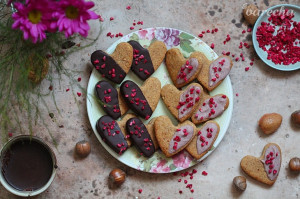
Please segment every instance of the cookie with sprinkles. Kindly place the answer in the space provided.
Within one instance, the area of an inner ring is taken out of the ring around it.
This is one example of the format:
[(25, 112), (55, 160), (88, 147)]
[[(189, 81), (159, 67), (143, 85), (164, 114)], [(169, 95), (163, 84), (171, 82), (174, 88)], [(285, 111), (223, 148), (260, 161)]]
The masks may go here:
[(211, 61), (209, 60), (205, 57), (203, 60), (203, 67), (199, 74), (197, 78), (201, 85), (207, 89), (209, 91), (211, 91), (218, 87), (227, 76), (229, 73), (233, 65), (232, 60), (229, 56), (221, 56), (216, 59), (217, 60)]
[(133, 59), (131, 67), (131, 69), (140, 79), (145, 80), (148, 78), (156, 71), (163, 61), (167, 50), (165, 45), (164, 42), (160, 41), (156, 41), (150, 44), (150, 45), (148, 49), (141, 46), (139, 42), (132, 40), (128, 42), (133, 48)]
[(95, 87), (95, 91), (98, 98), (101, 102), (99, 103), (105, 112), (109, 115), (115, 120), (125, 114), (128, 110), (129, 109), (123, 98), (120, 93), (119, 89), (114, 88), (108, 81), (102, 80), (97, 83)]
[(202, 68), (204, 58), (205, 59), (206, 59), (205, 55), (203, 53), (196, 51), (192, 53), (189, 57), (190, 58), (184, 58), (183, 54), (181, 52), (178, 48), (173, 48), (169, 50), (168, 50), (166, 54), (166, 66), (173, 84), (178, 88), (180, 88), (188, 84), (195, 79), (198, 75)]
[(158, 142), (159, 146), (162, 151), (166, 156), (166, 157), (170, 157), (176, 154), (184, 149), (192, 140), (196, 134), (196, 129), (195, 125), (191, 122), (190, 121), (186, 121), (177, 125), (178, 126), (174, 126), (171, 120), (166, 116), (159, 116), (156, 120), (154, 124), (155, 131), (155, 135)]
[(126, 75), (129, 71), (132, 63), (133, 53), (132, 55), (133, 50), (132, 46), (126, 42), (120, 42), (116, 47), (115, 51), (110, 55), (102, 50), (98, 50), (92, 53), (91, 58), (91, 62), (97, 71), (102, 74), (102, 77), (104, 77), (118, 84), (122, 82), (126, 76)]
[(199, 105), (203, 94), (203, 89), (201, 85), (197, 83), (192, 83), (182, 91), (178, 90), (174, 85), (168, 84), (163, 87), (161, 91), (161, 96), (165, 104), (174, 117), (181, 122), (182, 122), (190, 118), (193, 113)]
[(281, 168), (282, 156), (280, 147), (277, 144), (273, 143), (268, 143), (264, 148), (261, 157), (258, 158), (253, 156), (248, 155), (243, 158), (240, 163), (240, 165), (243, 171), (251, 177), (256, 180), (263, 183), (268, 185), (272, 185), (275, 183)]
[(218, 136), (220, 129), (220, 127), (217, 122), (213, 121), (208, 121), (199, 128), (196, 129), (196, 135), (192, 141), (186, 148), (186, 149), (195, 159), (199, 159), (205, 155), (212, 147), (215, 141)]
[(144, 83), (141, 87), (139, 86), (134, 82), (130, 80), (127, 80), (122, 83), (120, 89), (122, 95), (125, 101), (132, 111), (143, 118), (144, 119), (148, 120), (151, 116), (156, 108), (160, 98), (161, 83), (158, 79), (154, 77), (149, 77)]
[(205, 122), (208, 120), (213, 119), (222, 115), (224, 111), (228, 108), (229, 104), (229, 99), (226, 95), (222, 94), (220, 94), (213, 96), (209, 96), (208, 94), (204, 94), (204, 95), (199, 104), (199, 105), (193, 113), (191, 118), (193, 123), (197, 125), (198, 124)]

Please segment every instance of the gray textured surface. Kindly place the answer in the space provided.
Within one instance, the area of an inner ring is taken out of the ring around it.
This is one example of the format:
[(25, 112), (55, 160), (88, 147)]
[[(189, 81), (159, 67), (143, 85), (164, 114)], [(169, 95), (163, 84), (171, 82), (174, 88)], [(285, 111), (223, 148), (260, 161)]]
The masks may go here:
[[(281, 72), (270, 68), (260, 61), (254, 52), (253, 48), (242, 50), (238, 48), (240, 41), (246, 41), (251, 44), (249, 33), (241, 34), (242, 30), (247, 28), (247, 24), (243, 20), (241, 15), (243, 3), (251, 1), (232, 0), (228, 1), (211, 1), (207, 0), (199, 1), (186, 1), (180, 0), (168, 1), (152, 0), (132, 1), (105, 0), (96, 2), (95, 11), (106, 20), (102, 23), (104, 31), (94, 46), (71, 55), (65, 63), (66, 67), (81, 71), (78, 75), (82, 77), (81, 85), (86, 88), (91, 70), (89, 63), (91, 53), (97, 49), (107, 49), (116, 39), (106, 37), (107, 32), (117, 33), (121, 32), (125, 35), (131, 32), (129, 28), (134, 20), (144, 20), (143, 28), (165, 26), (179, 29), (197, 35), (203, 30), (216, 28), (220, 30), (215, 34), (205, 34), (203, 40), (208, 44), (214, 43), (216, 53), (220, 54), (224, 51), (230, 51), (238, 56), (242, 51), (246, 59), (245, 62), (235, 62), (230, 75), (234, 92), (234, 107), (232, 119), (227, 133), (217, 149), (203, 162), (193, 167), (199, 171), (192, 180), (188, 180), (193, 184), (194, 194), (185, 188), (185, 184), (176, 182), (181, 177), (170, 174), (160, 175), (143, 173), (127, 167), (113, 158), (100, 144), (94, 135), (90, 127), (86, 111), (85, 96), (77, 97), (78, 107), (71, 92), (65, 92), (66, 88), (71, 88), (66, 77), (60, 84), (55, 80), (54, 89), (61, 115), (60, 116), (49, 98), (50, 110), (54, 113), (56, 122), (52, 122), (49, 117), (49, 126), (59, 144), (56, 151), (59, 167), (55, 181), (47, 191), (36, 198), (159, 198), (291, 198), (299, 198), (300, 176), (290, 172), (288, 168), (288, 161), (295, 156), (299, 156), (300, 129), (294, 128), (290, 122), (290, 114), (295, 110), (300, 109), (299, 97), (300, 70), (292, 72)], [(276, 142), (281, 148), (283, 157), (281, 170), (276, 183), (271, 187), (264, 186), (247, 176), (248, 187), (244, 193), (237, 192), (232, 185), (232, 179), (238, 175), (245, 175), (241, 170), (239, 164), (241, 159), (246, 155), (260, 156), (263, 146), (269, 142)], [(263, 113), (278, 112), (283, 116), (283, 122), (278, 131), (272, 135), (266, 136), (257, 129), (257, 122)], [(128, 175), (125, 183), (118, 189), (108, 189), (107, 177), (110, 170), (117, 167), (124, 169)], [(72, 153), (76, 142), (83, 139), (90, 141), (92, 146), (92, 153), (84, 160), (77, 159)], [(281, 0), (261, 1), (256, 0), (258, 7), (263, 10), (270, 6), (282, 3), (300, 4), (299, 0), (279, 1)], [(35, 134), (51, 142), (50, 137), (41, 124), (34, 127)], [(0, 198), (16, 198), (0, 186)], [(99, 23), (93, 22), (90, 37), (94, 37), (99, 29)], [(231, 41), (227, 45), (222, 45), (228, 33), (231, 37)], [(254, 66), (249, 66), (250, 59), (255, 57)], [(45, 110), (41, 110), (47, 119), (49, 113)], [(43, 85), (48, 88), (50, 82), (44, 81)], [(208, 172), (207, 176), (200, 175), (203, 170)], [(126, 10), (126, 5), (131, 5), (132, 10)], [(111, 16), (115, 17), (115, 21), (108, 21)], [(249, 71), (245, 72), (246, 65), (251, 67)], [(75, 93), (79, 91), (76, 87), (72, 89)], [(138, 194), (138, 189), (143, 189), (142, 193)], [(58, 128), (62, 123), (65, 128)], [(13, 127), (11, 131), (18, 131)], [(179, 194), (180, 189), (183, 193)]]

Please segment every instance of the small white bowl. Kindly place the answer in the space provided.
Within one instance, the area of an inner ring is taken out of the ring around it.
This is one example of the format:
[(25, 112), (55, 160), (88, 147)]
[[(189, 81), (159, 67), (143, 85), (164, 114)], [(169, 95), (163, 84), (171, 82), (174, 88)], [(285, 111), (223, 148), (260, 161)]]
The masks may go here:
[[(35, 136), (25, 135), (21, 135), (13, 138), (6, 143), (3, 147), (0, 152), (0, 181), (3, 186), (10, 192), (15, 195), (23, 197), (26, 197), (35, 196), (43, 192), (50, 186), (54, 179), (56, 174), (57, 164), (56, 157), (53, 151), (42, 139)], [(3, 156), (8, 148), (14, 143), (20, 140), (33, 140), (40, 144), (42, 144), (48, 151), (51, 156), (53, 164), (53, 168), (51, 176), (47, 183), (39, 189), (31, 191), (21, 191), (16, 189), (8, 183), (3, 175), (2, 168), (2, 160)]]

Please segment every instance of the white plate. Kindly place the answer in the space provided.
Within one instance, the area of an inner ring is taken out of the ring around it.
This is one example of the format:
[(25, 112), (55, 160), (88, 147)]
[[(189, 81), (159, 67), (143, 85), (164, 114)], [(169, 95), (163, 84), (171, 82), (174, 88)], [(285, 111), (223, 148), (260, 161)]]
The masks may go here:
[[(229, 125), (232, 114), (233, 106), (233, 94), (231, 82), (228, 75), (225, 79), (210, 95), (223, 94), (227, 95), (230, 101), (229, 107), (227, 109), (222, 115), (214, 120), (220, 124), (220, 131), (218, 136), (210, 151), (198, 161), (193, 159), (185, 150), (177, 154), (172, 157), (168, 158), (159, 150), (152, 157), (148, 158), (142, 157), (134, 146), (130, 147), (125, 153), (120, 156), (116, 153), (104, 142), (102, 140), (96, 129), (96, 121), (105, 113), (98, 103), (94, 91), (96, 83), (102, 79), (101, 75), (94, 69), (90, 77), (87, 90), (88, 97), (87, 104), (88, 117), (94, 132), (99, 141), (102, 145), (112, 156), (130, 167), (143, 171), (153, 173), (167, 173), (179, 171), (191, 167), (207, 157), (218, 146), (225, 134)], [(120, 42), (126, 42), (130, 40), (138, 40), (143, 47), (148, 47), (153, 40), (160, 40), (165, 42), (167, 49), (173, 48), (179, 48), (185, 57), (189, 56), (191, 52), (196, 51), (202, 52), (211, 60), (216, 59), (218, 56), (209, 46), (195, 36), (180, 30), (169, 28), (148, 28), (131, 33), (121, 38), (109, 47), (106, 52), (112, 54), (115, 48)], [(166, 84), (173, 84), (170, 78), (164, 62), (152, 76), (158, 78), (161, 82), (162, 87)], [(177, 125), (177, 121), (170, 113), (160, 98), (160, 100), (156, 109), (150, 119), (162, 115), (168, 115), (176, 126)], [(131, 70), (127, 75), (124, 81), (129, 79), (135, 82), (139, 85), (143, 83)]]

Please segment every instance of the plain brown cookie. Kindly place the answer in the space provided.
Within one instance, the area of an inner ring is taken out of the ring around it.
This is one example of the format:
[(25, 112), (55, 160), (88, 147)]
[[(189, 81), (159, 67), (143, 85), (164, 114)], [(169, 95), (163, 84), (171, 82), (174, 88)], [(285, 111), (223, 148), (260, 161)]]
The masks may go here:
[(161, 84), (160, 80), (155, 77), (149, 77), (140, 88), (149, 104), (153, 112), (155, 110), (160, 98)]
[(126, 42), (120, 42), (116, 47), (114, 52), (110, 55), (117, 63), (125, 72), (126, 73), (128, 73), (131, 67), (133, 58), (133, 49), (131, 45)]
[(122, 133), (123, 133), (125, 137), (129, 147), (132, 145), (132, 141), (130, 139), (130, 134), (127, 133), (126, 128), (126, 122), (130, 119), (136, 117), (136, 115), (129, 113), (130, 114), (126, 114), (120, 121), (117, 121), (118, 124), (120, 128)]
[(200, 101), (199, 106), (196, 108), (191, 117), (193, 123), (197, 125), (206, 121), (217, 117), (223, 114), (224, 111), (228, 108), (229, 104), (229, 99), (226, 95), (222, 94), (214, 95), (216, 96), (211, 96), (207, 94), (204, 94), (204, 95)]
[(161, 41), (155, 41), (149, 46), (148, 50), (150, 55), (154, 70), (155, 71), (157, 70), (163, 61), (165, 57), (167, 50), (165, 43)]
[[(185, 122), (178, 125), (179, 126), (174, 126), (171, 120), (166, 116), (159, 116), (156, 120), (154, 124), (155, 131), (155, 135), (158, 142), (159, 146), (164, 154), (167, 156), (165, 157), (170, 157), (176, 154), (184, 149), (192, 140), (196, 134), (196, 129), (195, 125), (191, 122), (189, 121), (185, 121)], [(188, 130), (186, 131), (187, 135), (184, 135), (184, 129)], [(175, 142), (176, 144), (177, 142), (176, 147), (175, 146)]]
[[(174, 85), (168, 84), (163, 87), (161, 91), (161, 96), (165, 104), (175, 118), (176, 118), (181, 122), (182, 122), (189, 118), (198, 106), (201, 100), (202, 95), (203, 93), (203, 89), (201, 85), (197, 83), (192, 83), (182, 91), (178, 90)], [(188, 108), (182, 113), (183, 109), (187, 106), (192, 103), (193, 101), (193, 105)], [(198, 88), (194, 90), (193, 94), (192, 95), (190, 90), (194, 88)], [(190, 96), (194, 98), (191, 100)], [(180, 99), (182, 96), (183, 100)], [(187, 98), (186, 94), (188, 94)]]
[(186, 149), (195, 159), (199, 159), (205, 155), (211, 148), (213, 145), (215, 141), (218, 136), (220, 129), (220, 127), (217, 122), (213, 121), (208, 121), (199, 128), (196, 129), (196, 135), (193, 139), (191, 143), (186, 147)]
[[(218, 85), (222, 83), (222, 81), (226, 78), (230, 71), (233, 65), (232, 60), (229, 56), (221, 56), (216, 59), (217, 60), (212, 61), (208, 60), (204, 55), (205, 58), (203, 60), (203, 65), (202, 69), (199, 74), (197, 78), (198, 80), (201, 84), (204, 87), (209, 91), (211, 91), (215, 89)], [(226, 60), (225, 64), (222, 65), (222, 60), (226, 59), (224, 60)], [(225, 77), (222, 78), (221, 73), (224, 72)], [(212, 85), (210, 85), (210, 79), (214, 84)], [(210, 70), (213, 75), (211, 77), (210, 74)], [(216, 70), (212, 69), (216, 66)], [(224, 66), (228, 66), (227, 68)], [(214, 81), (211, 80), (216, 80)]]
[[(169, 50), (168, 50), (166, 54), (166, 66), (172, 81), (177, 88), (180, 88), (186, 85), (195, 79), (198, 75), (202, 68), (203, 62), (203, 60), (207, 59), (203, 53), (197, 51), (192, 53), (189, 58), (185, 59), (183, 55), (179, 49), (177, 48), (173, 48)], [(191, 59), (196, 59), (197, 61), (196, 68), (192, 64)], [(188, 75), (190, 76), (184, 80), (183, 76), (185, 76)], [(191, 67), (191, 70), (188, 69), (188, 67)]]
[[(281, 150), (279, 146), (277, 144), (273, 143), (268, 143), (264, 148), (262, 154), (262, 156), (258, 158), (248, 155), (244, 157), (241, 161), (240, 165), (243, 171), (256, 180), (268, 185), (273, 185), (275, 182), (278, 176), (280, 170), (282, 158), (281, 154)], [(271, 163), (266, 161), (268, 161), (267, 157), (269, 157), (269, 159), (273, 157), (275, 158)], [(271, 172), (270, 173), (272, 174), (269, 174), (275, 178), (272, 180), (268, 177), (267, 173)], [(278, 163), (279, 167), (276, 167), (276, 160)], [(265, 164), (268, 163), (267, 165), (267, 169), (266, 171)], [(276, 149), (278, 152), (271, 150), (272, 149)], [(270, 149), (273, 154), (271, 155), (269, 151)], [(275, 170), (276, 170), (276, 174), (274, 175)]]
[(144, 126), (147, 128), (148, 132), (149, 133), (153, 143), (154, 143), (155, 150), (157, 150), (159, 147), (155, 134), (155, 131), (154, 124), (157, 118), (157, 117), (153, 118), (149, 121), (149, 123)]
[(120, 91), (119, 87), (117, 90), (118, 94), (119, 104), (121, 115), (124, 115), (129, 109), (129, 108), (123, 98), (123, 97), (120, 92)]

